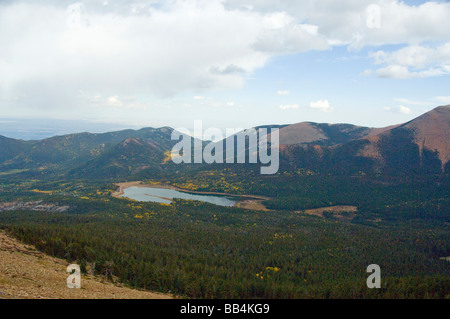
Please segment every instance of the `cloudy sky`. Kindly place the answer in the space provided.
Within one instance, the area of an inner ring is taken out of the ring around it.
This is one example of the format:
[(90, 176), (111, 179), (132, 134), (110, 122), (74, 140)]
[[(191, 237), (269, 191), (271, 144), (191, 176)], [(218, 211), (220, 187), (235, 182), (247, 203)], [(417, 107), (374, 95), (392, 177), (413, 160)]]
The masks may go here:
[(450, 104), (450, 5), (449, 1), (343, 0), (147, 0), (137, 1), (89, 0), (77, 2), (62, 0), (33, 1), (29, 0), (0, 0), (0, 124), (8, 119), (43, 119), (78, 120), (134, 126), (166, 126), (191, 128), (195, 120), (203, 120), (206, 127), (245, 127), (266, 124), (283, 124), (305, 121), (345, 123), (379, 127), (407, 121), (439, 105)]

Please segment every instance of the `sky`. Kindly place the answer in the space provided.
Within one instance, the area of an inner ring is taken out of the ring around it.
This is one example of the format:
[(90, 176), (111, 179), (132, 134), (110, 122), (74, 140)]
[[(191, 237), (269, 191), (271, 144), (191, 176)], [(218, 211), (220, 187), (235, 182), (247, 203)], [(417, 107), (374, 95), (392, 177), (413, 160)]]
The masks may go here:
[(324, 123), (348, 123), (365, 126), (380, 127), (406, 122), (438, 106), (450, 103), (450, 1), (342, 0), (144, 0), (140, 1), (104, 0), (69, 1), (63, 0), (0, 0), (0, 134), (4, 134), (5, 123), (9, 123), (8, 130), (14, 130), (14, 123), (20, 123), (23, 131), (31, 123), (65, 126), (68, 121), (80, 123), (65, 130), (106, 130), (118, 127), (157, 127), (192, 128), (195, 120), (203, 120), (203, 127), (244, 128), (269, 124), (287, 124), (309, 121)]

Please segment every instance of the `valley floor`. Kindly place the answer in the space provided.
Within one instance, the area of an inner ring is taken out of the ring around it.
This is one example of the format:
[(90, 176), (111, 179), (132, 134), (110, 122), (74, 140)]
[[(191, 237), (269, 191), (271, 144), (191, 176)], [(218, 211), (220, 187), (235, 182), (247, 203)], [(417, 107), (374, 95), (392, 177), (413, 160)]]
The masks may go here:
[(95, 276), (82, 276), (81, 285), (81, 289), (69, 289), (65, 283), (69, 274), (66, 273), (67, 262), (61, 259), (51, 257), (38, 251), (32, 246), (24, 244), (9, 236), (4, 232), (0, 230), (0, 299), (124, 299), (170, 299), (174, 297), (171, 295), (131, 289), (126, 287), (117, 285), (104, 281), (100, 278)]

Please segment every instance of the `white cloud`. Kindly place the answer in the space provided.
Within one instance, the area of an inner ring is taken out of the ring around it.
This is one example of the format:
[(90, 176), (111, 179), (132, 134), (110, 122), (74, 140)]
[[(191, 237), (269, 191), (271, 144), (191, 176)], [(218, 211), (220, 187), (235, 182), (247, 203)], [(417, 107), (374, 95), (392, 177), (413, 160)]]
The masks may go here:
[(201, 102), (200, 105), (208, 107), (221, 108), (226, 108), (233, 107), (236, 105), (235, 102), (231, 101), (225, 102), (212, 98), (208, 98), (207, 101)]
[(276, 94), (281, 95), (289, 95), (290, 93), (290, 91), (286, 90), (281, 90), (276, 92), (278, 93)]
[(408, 69), (408, 67), (399, 65), (390, 65), (384, 68), (378, 69), (376, 73), (378, 77), (385, 78), (405, 79), (413, 77), (410, 73)]
[(411, 109), (405, 106), (401, 105), (400, 105), (398, 109), (400, 113), (405, 114), (409, 114), (411, 113)]
[(393, 52), (386, 52), (382, 50), (369, 54), (376, 64), (384, 64), (386, 66), (377, 70), (377, 75), (380, 77), (391, 78), (398, 78), (402, 79), (409, 78), (422, 78), (450, 74), (450, 41), (440, 46), (433, 48), (417, 45), (408, 46)]
[(201, 92), (216, 88), (235, 89), (242, 87), (248, 74), (263, 66), (273, 54), (281, 54), (328, 48), (327, 44), (315, 26), (298, 23), (286, 12), (259, 13), (247, 10), (228, 10), (221, 0), (204, 1), (198, 0), (158, 2), (148, 0), (132, 4), (122, 1), (109, 1), (106, 6), (101, 2), (79, 2), (66, 7), (54, 0), (38, 3), (25, 1), (9, 2), (0, 5), (0, 96), (4, 99), (14, 96), (22, 96), (18, 104), (40, 108), (72, 108), (78, 104), (76, 91), (82, 90), (91, 95), (100, 93), (105, 96), (145, 94), (160, 97), (170, 97), (184, 91)]
[(370, 69), (367, 69), (365, 70), (359, 75), (364, 76), (369, 76), (374, 72)]
[(376, 63), (392, 64), (396, 64), (408, 66), (419, 67), (423, 67), (429, 63), (430, 57), (434, 54), (433, 50), (425, 47), (419, 46), (409, 46), (396, 51), (391, 53), (387, 53), (384, 51), (379, 51), (373, 54), (372, 55)]
[(404, 98), (394, 98), (394, 101), (401, 103), (413, 105), (417, 105), (428, 106), (432, 103), (426, 102), (416, 101)]
[[(288, 12), (296, 21), (308, 21), (308, 24), (317, 26), (320, 34), (326, 37), (330, 43), (348, 44), (355, 48), (361, 48), (367, 45), (376, 45), (405, 43), (416, 44), (426, 41), (447, 41), (449, 37), (448, 30), (450, 30), (450, 3), (441, 1), (437, 2), (431, 1), (418, 5), (409, 5), (403, 1), (393, 0), (323, 0), (319, 1), (301, 0), (290, 1), (268, 0), (225, 0), (226, 5), (235, 8), (241, 8), (245, 6), (252, 6), (252, 11), (265, 12)], [(381, 28), (369, 28), (367, 22), (371, 18), (367, 9), (376, 4), (380, 9)]]
[(378, 69), (376, 73), (378, 77), (383, 78), (402, 79), (419, 78), (423, 78), (439, 76), (450, 74), (450, 69), (446, 68), (447, 67), (441, 68), (431, 68), (426, 70), (416, 71), (411, 71), (407, 66), (397, 65), (390, 65), (384, 68)]
[(264, 16), (263, 22), (266, 28), (270, 30), (271, 29), (280, 29), (285, 27), (291, 23), (293, 22), (293, 17), (292, 17), (285, 12), (273, 12), (275, 13), (270, 13)]
[(406, 114), (405, 115), (413, 113), (411, 112), (413, 111), (409, 108), (403, 105), (398, 105), (400, 106), (392, 107), (384, 107), (384, 110), (396, 113)]
[[(450, 74), (450, 18), (450, 1), (428, 1), (419, 5), (409, 5), (403, 1), (393, 0), (343, 0), (339, 1), (331, 0), (312, 1), (306, 0), (287, 1), (269, 0), (226, 0), (228, 6), (240, 8), (244, 6), (252, 6), (252, 11), (267, 12), (275, 11), (288, 12), (294, 19), (290, 22), (307, 21), (307, 26), (312, 26), (311, 35), (315, 32), (326, 40), (328, 46), (339, 46), (346, 45), (351, 49), (358, 50), (366, 46), (380, 46), (394, 44), (406, 45), (405, 48), (392, 52), (380, 51), (372, 55), (376, 63), (385, 65), (375, 72), (378, 77), (403, 79), (414, 78), (423, 78)], [(379, 8), (379, 15), (380, 27), (371, 27), (372, 13), (370, 7)], [(276, 41), (282, 42), (288, 35), (281, 35), (275, 34), (272, 43)], [(367, 76), (372, 74), (370, 70), (366, 70), (360, 75)], [(429, 46), (422, 46), (425, 42)]]
[(442, 103), (450, 104), (450, 96), (438, 96), (433, 99), (439, 102)]
[(313, 50), (325, 50), (330, 48), (325, 37), (321, 36), (317, 31), (318, 30), (316, 26), (301, 24), (289, 24), (287, 27), (267, 30), (263, 31), (259, 37), (253, 45), (253, 48), (258, 51), (270, 54), (282, 54), (303, 52)]
[(291, 110), (298, 109), (299, 107), (299, 105), (297, 104), (290, 104), (288, 105), (281, 105), (278, 107), (282, 110)]
[[(149, 106), (149, 103), (144, 103), (131, 96), (122, 98), (116, 95), (104, 98), (100, 95), (96, 95), (92, 97), (87, 96), (84, 92), (80, 92), (81, 97), (83, 102), (89, 104), (94, 107), (99, 108), (105, 107), (118, 109), (121, 108), (125, 108), (131, 110), (147, 110)], [(110, 112), (111, 110), (106, 111)]]
[(123, 105), (123, 103), (119, 100), (118, 96), (112, 96), (107, 99), (107, 103), (105, 103), (109, 106), (116, 107), (122, 107)]
[(329, 100), (318, 100), (320, 101), (312, 102), (310, 104), (310, 108), (315, 109), (317, 109), (322, 112), (331, 112), (333, 109), (328, 101)]
[[(450, 74), (450, 2), (430, 2), (415, 6), (396, 0), (323, 0), (319, 1), (303, 0), (174, 0), (168, 1), (142, 0), (132, 3), (123, 0), (91, 1), (70, 2), (51, 0), (40, 1), (18, 0), (0, 2), (0, 100), (9, 102), (7, 108), (38, 114), (45, 110), (50, 113), (62, 109), (72, 113), (89, 112), (91, 106), (99, 102), (91, 100), (90, 106), (78, 93), (81, 89), (88, 96), (102, 96), (102, 104), (108, 105), (105, 97), (117, 97), (117, 101), (109, 100), (109, 105), (143, 109), (147, 106), (125, 100), (130, 96), (166, 98), (186, 93), (200, 96), (214, 89), (240, 89), (253, 72), (263, 67), (275, 55), (292, 54), (314, 50), (324, 50), (343, 45), (356, 50), (368, 45), (403, 44), (404, 48), (391, 52), (384, 49), (371, 55), (378, 68), (364, 71), (362, 75), (404, 79), (444, 75)], [(373, 3), (381, 7), (381, 28), (368, 28), (366, 8)], [(320, 101), (311, 103), (310, 107), (325, 111), (332, 109)]]

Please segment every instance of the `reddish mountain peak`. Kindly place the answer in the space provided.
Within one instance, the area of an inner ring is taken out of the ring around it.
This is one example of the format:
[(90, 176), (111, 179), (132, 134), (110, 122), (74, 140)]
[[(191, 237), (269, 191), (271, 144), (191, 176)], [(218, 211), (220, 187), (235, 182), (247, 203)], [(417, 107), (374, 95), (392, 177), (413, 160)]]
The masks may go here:
[(365, 157), (381, 158), (380, 149), (379, 151), (378, 143), (382, 137), (391, 134), (396, 134), (397, 130), (402, 129), (406, 129), (412, 132), (413, 140), (411, 141), (419, 146), (420, 150), (426, 149), (438, 152), (438, 156), (442, 164), (442, 168), (450, 159), (450, 140), (448, 136), (450, 131), (450, 106), (440, 106), (404, 124), (386, 128), (367, 136), (367, 138), (371, 143), (365, 146), (358, 154)]
[(307, 122), (304, 122), (295, 124), (282, 128), (279, 133), (280, 144), (290, 145), (294, 144), (309, 143), (328, 139), (326, 135), (317, 127)]
[(450, 159), (450, 143), (449, 139), (450, 125), (450, 105), (446, 106), (442, 106), (434, 109), (405, 124), (401, 127), (412, 130), (415, 138), (414, 141), (421, 149), (425, 147), (426, 148), (433, 151), (435, 150), (439, 152), (439, 157), (444, 166)]

